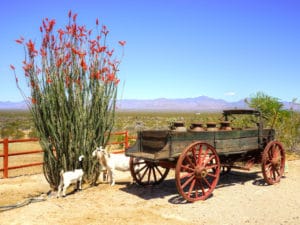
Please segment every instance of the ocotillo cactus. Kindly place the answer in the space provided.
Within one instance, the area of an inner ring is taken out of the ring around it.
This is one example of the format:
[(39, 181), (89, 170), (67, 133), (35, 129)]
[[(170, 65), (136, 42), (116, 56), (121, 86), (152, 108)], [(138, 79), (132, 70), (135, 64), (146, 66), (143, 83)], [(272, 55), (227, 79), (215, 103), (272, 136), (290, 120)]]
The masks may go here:
[[(37, 50), (34, 43), (30, 40), (26, 42), (23, 37), (16, 41), (25, 46), (25, 59), (23, 63), (23, 69), (32, 95), (28, 98), (21, 89), (16, 76), (17, 84), (28, 104), (31, 111), (44, 153), (44, 174), (51, 187), (56, 188), (59, 183), (59, 173), (61, 169), (72, 170), (76, 168), (78, 163), (78, 156), (82, 154), (85, 156), (84, 164), (85, 180), (92, 182), (96, 171), (95, 161), (91, 160), (91, 153), (96, 146), (104, 146), (107, 142), (114, 123), (115, 108), (117, 95), (117, 88), (119, 81), (117, 74), (120, 62), (112, 58), (114, 50), (110, 50), (106, 44), (107, 36), (109, 32), (106, 26), (99, 27), (98, 19), (94, 30), (87, 30), (86, 26), (81, 26), (76, 23), (77, 14), (69, 13), (69, 22), (66, 27), (54, 33), (55, 20), (44, 19), (40, 28), (42, 36), (41, 47)], [(126, 41), (118, 41), (122, 48)]]

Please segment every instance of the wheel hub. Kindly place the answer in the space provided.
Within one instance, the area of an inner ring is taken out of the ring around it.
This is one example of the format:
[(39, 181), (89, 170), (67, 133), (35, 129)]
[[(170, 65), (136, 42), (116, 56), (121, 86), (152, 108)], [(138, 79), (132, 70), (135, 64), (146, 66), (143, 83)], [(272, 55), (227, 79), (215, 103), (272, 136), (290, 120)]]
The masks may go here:
[(203, 178), (207, 176), (207, 170), (203, 167), (198, 167), (198, 165), (195, 169), (194, 173), (195, 177), (199, 179)]

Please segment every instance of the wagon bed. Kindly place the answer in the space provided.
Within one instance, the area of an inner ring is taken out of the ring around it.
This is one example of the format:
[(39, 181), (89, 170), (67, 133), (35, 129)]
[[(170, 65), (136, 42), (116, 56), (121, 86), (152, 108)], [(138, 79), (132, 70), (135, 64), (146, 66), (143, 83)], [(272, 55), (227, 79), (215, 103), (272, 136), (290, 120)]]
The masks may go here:
[(219, 156), (223, 155), (227, 156), (233, 154), (239, 154), (244, 153), (244, 154), (255, 151), (260, 150), (261, 146), (260, 139), (265, 143), (274, 139), (275, 131), (272, 129), (264, 129), (260, 137), (258, 129), (250, 129), (244, 130), (236, 129), (238, 130), (226, 131), (214, 131), (192, 132), (194, 131), (179, 132), (168, 130), (150, 130), (139, 132), (136, 143), (130, 148), (126, 152), (127, 155), (133, 157), (140, 157), (149, 160), (175, 160), (182, 152), (182, 150), (192, 143), (200, 140), (214, 146)]
[[(175, 168), (175, 177), (177, 189), (184, 199), (191, 202), (198, 200), (204, 200), (209, 197), (216, 186), (218, 182), (221, 172), (229, 172), (231, 168), (248, 169), (255, 163), (261, 163), (263, 175), (266, 183), (271, 184), (278, 183), (284, 171), (285, 157), (285, 153), (282, 144), (275, 140), (275, 130), (263, 128), (261, 114), (255, 110), (244, 110), (224, 110), (223, 114), (225, 121), (225, 125), (229, 123), (229, 117), (233, 115), (253, 115), (257, 117), (256, 128), (210, 129), (203, 130), (183, 129), (155, 130), (146, 130), (138, 132), (138, 136), (135, 144), (126, 150), (125, 154), (131, 157), (130, 162), (130, 166), (131, 174), (136, 183), (143, 185), (154, 185), (163, 181), (167, 175), (170, 169)], [(236, 162), (244, 162), (246, 166), (237, 166)]]

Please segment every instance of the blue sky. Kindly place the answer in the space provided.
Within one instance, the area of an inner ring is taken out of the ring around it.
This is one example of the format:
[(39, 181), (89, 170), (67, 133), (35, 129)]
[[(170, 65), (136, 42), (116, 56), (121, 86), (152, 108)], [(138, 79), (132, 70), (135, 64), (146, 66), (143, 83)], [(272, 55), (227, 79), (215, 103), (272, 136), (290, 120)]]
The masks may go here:
[(284, 101), (290, 101), (294, 98), (300, 99), (300, 1), (294, 0), (125, 0), (58, 0), (45, 1), (39, 0), (7, 0), (1, 2), (0, 13), (0, 101), (21, 101), (22, 97), (15, 85), (14, 77), (9, 65), (14, 64), (19, 78), (23, 76), (21, 68), (24, 57), (24, 52), (21, 46), (14, 41), (22, 35), (26, 39), (40, 40), (39, 28), (43, 18), (56, 19), (56, 25), (57, 29), (67, 24), (69, 10), (78, 14), (78, 24), (86, 24), (89, 29), (94, 26), (96, 18), (110, 29), (109, 37), (110, 45), (117, 48), (119, 40), (126, 40), (125, 53), (120, 69), (119, 76), (121, 80), (119, 95), (120, 99), (191, 98), (203, 95), (233, 101), (237, 101), (251, 96), (260, 91)]

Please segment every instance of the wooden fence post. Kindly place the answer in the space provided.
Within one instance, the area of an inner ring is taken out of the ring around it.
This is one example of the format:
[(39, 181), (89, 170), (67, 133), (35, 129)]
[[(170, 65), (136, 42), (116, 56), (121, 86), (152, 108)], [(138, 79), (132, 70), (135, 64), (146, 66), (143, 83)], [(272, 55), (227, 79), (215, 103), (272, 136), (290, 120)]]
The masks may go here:
[(128, 132), (126, 129), (125, 134), (125, 138), (124, 136), (125, 142), (125, 148), (126, 150), (129, 146)]
[(9, 149), (8, 145), (9, 143), (8, 138), (5, 138), (3, 141), (3, 149), (4, 153), (3, 164), (3, 176), (4, 178), (8, 178), (8, 153)]

